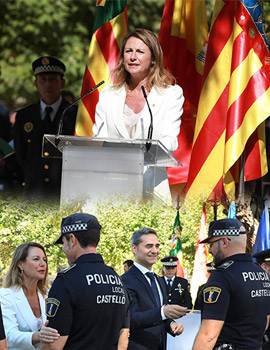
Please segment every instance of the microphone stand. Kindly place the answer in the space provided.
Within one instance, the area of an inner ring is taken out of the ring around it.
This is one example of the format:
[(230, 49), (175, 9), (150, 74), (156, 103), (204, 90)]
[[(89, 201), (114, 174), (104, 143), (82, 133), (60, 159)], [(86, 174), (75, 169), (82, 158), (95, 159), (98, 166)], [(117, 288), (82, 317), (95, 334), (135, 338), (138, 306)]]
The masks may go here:
[[(142, 92), (147, 104), (150, 115), (150, 125), (149, 127), (147, 139), (150, 140), (152, 140), (153, 126), (153, 117), (151, 109), (148, 101), (146, 92), (144, 86), (141, 86)], [(146, 142), (146, 147), (147, 153), (150, 149), (152, 144), (150, 143), (152, 142)]]

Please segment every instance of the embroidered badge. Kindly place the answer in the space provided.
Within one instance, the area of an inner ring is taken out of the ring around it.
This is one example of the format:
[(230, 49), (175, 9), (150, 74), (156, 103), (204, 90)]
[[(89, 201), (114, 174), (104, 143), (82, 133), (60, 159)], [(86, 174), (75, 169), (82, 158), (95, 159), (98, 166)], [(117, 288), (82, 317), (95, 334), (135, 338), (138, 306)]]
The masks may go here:
[(47, 298), (46, 301), (46, 315), (49, 317), (55, 317), (56, 314), (59, 306), (60, 305), (60, 301), (54, 298)]
[(24, 128), (25, 132), (30, 133), (33, 129), (33, 123), (29, 122), (28, 122), (24, 124)]
[(49, 65), (50, 61), (49, 62), (49, 58), (45, 57), (43, 57), (42, 60), (42, 65)]
[(252, 38), (256, 37), (255, 36), (255, 32), (254, 28), (250, 28), (248, 34), (249, 32), (249, 36)]
[(213, 303), (217, 302), (218, 299), (221, 292), (221, 288), (215, 287), (208, 287), (203, 290), (204, 296), (204, 302), (207, 303)]

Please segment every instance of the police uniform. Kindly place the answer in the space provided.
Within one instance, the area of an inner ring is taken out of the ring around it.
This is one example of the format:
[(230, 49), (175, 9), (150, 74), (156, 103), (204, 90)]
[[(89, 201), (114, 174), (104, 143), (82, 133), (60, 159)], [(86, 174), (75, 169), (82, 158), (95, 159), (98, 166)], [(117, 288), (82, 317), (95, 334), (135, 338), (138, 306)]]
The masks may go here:
[[(41, 117), (40, 106), (40, 102), (28, 106), (18, 111), (16, 116), (16, 120), (14, 128), (14, 143), (17, 159), (24, 173), (24, 181), (23, 185), (25, 189), (32, 193), (34, 192), (42, 194), (52, 193), (58, 195), (60, 194), (61, 177), (62, 163), (62, 159), (50, 158), (53, 149), (45, 151), (42, 158), (42, 143), (44, 134), (57, 134), (59, 122), (62, 114), (66, 107), (70, 105), (62, 96), (62, 100), (50, 127), (45, 122)], [(53, 73), (64, 74), (65, 68), (64, 64), (60, 61), (52, 57), (42, 57), (33, 62), (32, 66), (35, 75), (45, 73)], [(66, 111), (64, 117), (62, 134), (67, 135), (74, 135), (77, 107), (72, 107)]]
[[(163, 276), (164, 281), (166, 285), (167, 295), (167, 304), (175, 304), (186, 307), (189, 309), (193, 308), (192, 307), (192, 302), (189, 290), (189, 285), (187, 280), (183, 278), (175, 276), (172, 279), (172, 281), (168, 281), (167, 277)], [(169, 256), (162, 259), (161, 258), (162, 265), (163, 263), (164, 268), (176, 268), (177, 266), (177, 262), (178, 258)]]
[[(46, 301), (46, 312), (49, 322), (49, 326), (58, 330), (60, 336), (69, 336), (64, 347), (65, 350), (84, 350), (88, 349), (99, 350), (116, 350), (121, 328), (129, 328), (128, 303), (128, 296), (125, 288), (120, 278), (113, 269), (105, 265), (101, 254), (90, 253), (82, 255), (70, 266), (58, 274), (53, 284)], [(62, 226), (62, 233), (75, 231), (85, 230), (87, 223), (79, 221), (79, 223)], [(77, 216), (89, 214), (73, 214)]]
[[(270, 314), (270, 281), (269, 276), (263, 269), (253, 262), (250, 254), (241, 253), (230, 256), (218, 262), (215, 266), (216, 269), (212, 272), (207, 283), (203, 290), (203, 298), (202, 319), (208, 319), (225, 321), (218, 338), (215, 349), (219, 346), (224, 346), (224, 344), (232, 344), (235, 350), (246, 349), (259, 350), (262, 345), (262, 341), (268, 315)], [(246, 233), (244, 227), (238, 220), (232, 219), (225, 219), (212, 222), (209, 228), (209, 237), (200, 243), (207, 242), (208, 239), (215, 236), (231, 236)], [(231, 347), (225, 347), (227, 350)]]

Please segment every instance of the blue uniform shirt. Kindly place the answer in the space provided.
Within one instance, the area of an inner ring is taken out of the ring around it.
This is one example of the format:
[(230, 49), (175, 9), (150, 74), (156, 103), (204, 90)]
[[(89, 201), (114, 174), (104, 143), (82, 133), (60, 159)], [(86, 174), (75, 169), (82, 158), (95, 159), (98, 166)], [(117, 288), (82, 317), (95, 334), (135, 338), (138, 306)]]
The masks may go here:
[(121, 328), (129, 328), (128, 305), (128, 296), (125, 288), (122, 283), (120, 278), (113, 269), (105, 265), (100, 254), (86, 254), (81, 256), (68, 268), (59, 273), (53, 284), (46, 301), (46, 311), (49, 322), (49, 327), (56, 328), (61, 336), (69, 336), (64, 349), (81, 350), (91, 349), (95, 350), (116, 349)]
[(252, 257), (248, 254), (236, 254), (223, 260), (216, 265), (216, 270), (212, 272), (208, 281), (203, 290), (203, 302), (202, 319), (211, 319), (224, 321), (224, 325), (218, 338), (217, 345), (224, 343), (230, 343), (238, 347), (245, 348), (255, 348), (261, 346), (264, 332), (267, 320), (267, 315), (270, 314), (270, 284), (269, 275), (260, 267), (252, 262)]

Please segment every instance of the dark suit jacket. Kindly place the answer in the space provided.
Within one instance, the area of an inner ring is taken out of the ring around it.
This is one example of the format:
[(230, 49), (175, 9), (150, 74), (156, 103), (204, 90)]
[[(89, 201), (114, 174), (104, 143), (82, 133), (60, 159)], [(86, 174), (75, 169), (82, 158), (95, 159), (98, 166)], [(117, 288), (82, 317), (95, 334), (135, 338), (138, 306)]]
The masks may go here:
[(190, 295), (188, 282), (186, 279), (179, 277), (175, 277), (172, 285), (170, 289), (169, 288), (166, 282), (165, 277), (162, 277), (166, 285), (167, 295), (168, 296), (167, 303), (170, 304), (175, 304), (186, 307), (189, 309), (193, 308), (192, 307), (192, 302), (191, 295)]
[[(29, 192), (45, 194), (52, 193), (60, 193), (62, 161), (61, 159), (42, 158), (42, 150), (43, 134), (57, 134), (59, 122), (63, 111), (70, 104), (64, 99), (63, 99), (53, 121), (51, 130), (46, 130), (44, 121), (42, 121), (40, 113), (40, 102), (28, 106), (17, 112), (14, 133), (14, 142), (17, 159), (23, 170), (25, 187)], [(65, 113), (62, 134), (65, 135), (74, 135), (76, 116), (77, 109), (72, 107)]]
[[(128, 350), (153, 350), (166, 349), (166, 344), (167, 332), (170, 332), (170, 324), (172, 320), (168, 319), (163, 321), (161, 315), (161, 307), (157, 306), (151, 287), (145, 277), (137, 267), (133, 265), (122, 277), (122, 279), (129, 292), (131, 297), (130, 312), (130, 320), (131, 324)], [(166, 299), (166, 287), (162, 278), (156, 276), (162, 291), (164, 302)]]

